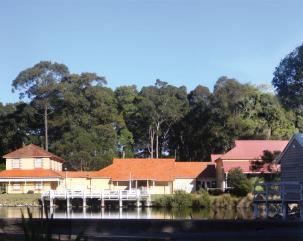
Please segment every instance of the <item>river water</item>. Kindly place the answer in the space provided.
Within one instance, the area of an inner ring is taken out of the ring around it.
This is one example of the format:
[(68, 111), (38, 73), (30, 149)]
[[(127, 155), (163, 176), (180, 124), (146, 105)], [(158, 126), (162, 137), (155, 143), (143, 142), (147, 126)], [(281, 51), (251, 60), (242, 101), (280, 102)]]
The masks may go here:
[[(227, 219), (231, 220), (238, 219), (253, 219), (253, 213), (250, 208), (224, 209), (225, 208), (213, 209), (175, 209), (153, 208), (127, 208), (123, 209), (105, 208), (94, 209), (90, 208), (72, 208), (67, 210), (65, 209), (55, 208), (47, 211), (52, 214), (55, 219), (68, 218), (102, 219), (206, 219), (210, 220), (223, 219)], [(20, 218), (22, 211), (26, 217), (28, 212), (26, 207), (0, 207), (0, 218)], [(34, 217), (42, 217), (42, 210), (38, 207), (31, 207), (30, 211)]]

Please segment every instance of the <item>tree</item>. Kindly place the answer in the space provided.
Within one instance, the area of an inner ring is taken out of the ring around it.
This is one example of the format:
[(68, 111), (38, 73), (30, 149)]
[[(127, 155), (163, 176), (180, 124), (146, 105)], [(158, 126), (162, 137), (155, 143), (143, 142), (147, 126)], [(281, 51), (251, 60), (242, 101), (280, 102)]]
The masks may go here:
[(240, 168), (235, 168), (231, 170), (230, 170), (227, 177), (228, 177), (227, 182), (228, 182), (228, 186), (232, 188), (231, 193), (236, 195), (239, 196), (246, 196), (250, 191), (251, 193), (252, 187), (251, 183), (249, 180)]
[(274, 77), (272, 83), (282, 103), (286, 108), (291, 109), (289, 108), (301, 109), (303, 101), (303, 45), (298, 47), (284, 58), (276, 69), (274, 73)]
[(276, 178), (279, 171), (276, 161), (279, 156), (282, 153), (279, 151), (274, 151), (272, 152), (268, 150), (264, 150), (262, 155), (261, 160), (252, 160), (251, 163), (251, 170), (257, 172), (261, 173), (262, 177), (267, 181), (272, 181)]
[(19, 73), (15, 80), (14, 79), (12, 85), (14, 90), (20, 91), (20, 99), (26, 97), (33, 101), (38, 107), (42, 107), (43, 111), (44, 124), (45, 142), (44, 144), (47, 151), (49, 146), (48, 141), (48, 119), (49, 111), (51, 108), (51, 103), (53, 99), (58, 97), (58, 85), (65, 78), (69, 75), (68, 69), (65, 65), (56, 63), (52, 63), (48, 61), (41, 61), (41, 62)]
[(189, 104), (190, 106), (194, 106), (196, 104), (200, 102), (206, 102), (208, 101), (211, 94), (208, 88), (204, 86), (200, 85), (197, 86), (197, 87), (188, 94), (188, 98)]
[(154, 151), (157, 158), (164, 153), (169, 153), (168, 146), (168, 141), (171, 129), (174, 123), (176, 123), (188, 110), (188, 104), (187, 95), (185, 87), (180, 87), (180, 88), (170, 85), (163, 81), (157, 80), (155, 86), (143, 87), (135, 101), (137, 108), (137, 112), (132, 115), (132, 123), (130, 123), (129, 128), (134, 135), (137, 142), (141, 144), (139, 151), (143, 149), (148, 150), (150, 157), (154, 157)]
[(106, 82), (104, 77), (91, 73), (84, 73), (80, 74), (72, 74), (61, 83), (61, 98), (55, 103), (56, 111), (52, 116), (51, 122), (51, 137), (54, 143), (53, 147), (58, 153), (61, 156), (68, 161), (73, 169), (90, 170), (96, 170), (108, 164), (116, 153), (117, 147), (117, 134), (120, 121), (117, 110), (117, 106), (114, 92), (110, 89), (103, 86)]
[(115, 91), (115, 96), (117, 103), (117, 108), (120, 121), (117, 126), (118, 140), (118, 149), (120, 157), (133, 157), (134, 153), (133, 154), (134, 142), (133, 133), (129, 130), (129, 126), (132, 122), (131, 118), (137, 110), (137, 108), (135, 104), (135, 100), (138, 96), (138, 92), (136, 86), (132, 85), (133, 86), (124, 86), (118, 87)]

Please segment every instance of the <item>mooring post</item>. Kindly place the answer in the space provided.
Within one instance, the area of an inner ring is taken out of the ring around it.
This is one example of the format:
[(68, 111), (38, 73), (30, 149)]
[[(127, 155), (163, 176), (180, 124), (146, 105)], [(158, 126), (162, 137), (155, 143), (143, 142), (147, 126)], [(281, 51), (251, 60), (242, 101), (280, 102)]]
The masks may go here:
[(50, 189), (49, 193), (50, 207), (53, 207), (53, 199), (54, 197), (52, 189), (51, 191)]
[(87, 205), (86, 204), (86, 194), (84, 190), (83, 193), (83, 207), (84, 209)]
[(137, 189), (137, 193), (136, 202), (136, 207), (141, 207), (140, 193), (140, 190)]
[(257, 203), (253, 203), (253, 214), (255, 219), (258, 218), (258, 204)]
[(151, 206), (151, 196), (148, 192), (148, 197), (146, 202), (146, 206), (149, 207)]
[(301, 222), (303, 219), (303, 186), (301, 183), (300, 185), (300, 199), (299, 204), (300, 218)]
[(101, 192), (101, 208), (105, 207), (104, 193), (103, 189)]
[(69, 196), (67, 196), (66, 203), (67, 209), (71, 208), (70, 207), (70, 200)]
[(288, 203), (284, 202), (282, 204), (282, 215), (283, 219), (286, 219), (288, 214)]
[(303, 219), (303, 200), (301, 200), (299, 204), (300, 218), (301, 222)]
[(43, 209), (45, 205), (44, 202), (44, 197), (42, 195), (41, 202)]
[(122, 192), (123, 191), (119, 190), (119, 207), (123, 207), (122, 196)]
[(266, 187), (266, 192), (265, 196), (266, 194), (266, 200), (265, 207), (266, 219), (268, 217), (269, 211), (269, 205), (268, 201), (269, 197), (269, 185), (267, 182)]

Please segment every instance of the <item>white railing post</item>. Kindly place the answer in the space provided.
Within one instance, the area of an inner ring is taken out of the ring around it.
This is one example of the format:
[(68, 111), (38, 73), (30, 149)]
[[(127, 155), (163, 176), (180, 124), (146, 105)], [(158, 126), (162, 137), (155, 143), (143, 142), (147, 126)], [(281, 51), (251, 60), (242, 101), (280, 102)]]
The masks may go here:
[(119, 190), (119, 207), (121, 208), (123, 206), (122, 197), (122, 190)]

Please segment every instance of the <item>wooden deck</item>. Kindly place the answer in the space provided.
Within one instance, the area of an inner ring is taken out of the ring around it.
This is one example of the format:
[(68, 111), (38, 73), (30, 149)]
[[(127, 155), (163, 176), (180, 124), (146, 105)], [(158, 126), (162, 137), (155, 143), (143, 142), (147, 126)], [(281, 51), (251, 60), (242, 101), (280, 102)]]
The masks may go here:
[(120, 207), (123, 207), (123, 202), (128, 201), (135, 201), (137, 206), (141, 206), (141, 202), (145, 202), (146, 206), (150, 206), (150, 193), (146, 190), (133, 189), (131, 190), (115, 190), (117, 191), (109, 190), (102, 190), (99, 192), (87, 192), (79, 190), (79, 191), (66, 190), (60, 191), (55, 191), (51, 190), (47, 192), (42, 194), (41, 197), (42, 204), (44, 207), (45, 199), (49, 201), (51, 208), (54, 204), (54, 199), (61, 200), (66, 200), (67, 204), (67, 208), (71, 206), (71, 199), (82, 199), (83, 203), (83, 207), (85, 207), (87, 199), (97, 199), (101, 201), (101, 207), (105, 207), (105, 201), (117, 201)]
[(283, 216), (283, 218), (287, 218), (288, 214), (289, 204), (297, 204), (300, 209), (300, 218), (303, 218), (303, 202), (303, 184), (299, 182), (273, 182), (269, 183), (259, 183), (255, 185), (253, 194), (254, 196), (253, 200), (254, 210), (254, 215), (256, 219), (258, 216), (259, 206), (261, 205), (265, 206), (266, 217), (268, 215), (270, 206), (274, 205), (278, 211), (277, 215), (278, 214)]

